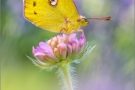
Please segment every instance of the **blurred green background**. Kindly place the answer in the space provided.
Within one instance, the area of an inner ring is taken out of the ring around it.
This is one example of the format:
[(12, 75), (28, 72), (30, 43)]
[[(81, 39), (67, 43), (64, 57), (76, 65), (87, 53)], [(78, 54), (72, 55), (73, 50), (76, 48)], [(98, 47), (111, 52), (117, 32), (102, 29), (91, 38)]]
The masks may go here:
[[(90, 21), (89, 26), (83, 27), (86, 37), (87, 41), (97, 45), (91, 54), (81, 63), (73, 66), (76, 67), (77, 81), (78, 79), (77, 86), (77, 90), (134, 90), (134, 72), (135, 74), (134, 63), (135, 56), (134, 48), (135, 44), (134, 37), (135, 32), (134, 31), (134, 0), (74, 0), (80, 14), (87, 17), (87, 18), (92, 17), (97, 17), (112, 16), (112, 20), (108, 22), (104, 21)], [(56, 33), (50, 32), (39, 28), (27, 21), (23, 16), (23, 0), (1, 0), (1, 31), (2, 42), (1, 55), (1, 90), (59, 90), (59, 78), (57, 78), (55, 74), (56, 70), (51, 71), (53, 72), (42, 71), (33, 64), (26, 56), (27, 55), (33, 57), (31, 50), (32, 50), (32, 46), (37, 46), (40, 41), (45, 41), (56, 35)]]

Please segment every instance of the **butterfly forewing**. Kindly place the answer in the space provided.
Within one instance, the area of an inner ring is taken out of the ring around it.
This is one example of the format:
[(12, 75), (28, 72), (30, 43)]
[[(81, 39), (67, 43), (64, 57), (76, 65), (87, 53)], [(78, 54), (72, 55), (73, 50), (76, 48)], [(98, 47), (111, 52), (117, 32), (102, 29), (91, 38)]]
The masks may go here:
[(65, 19), (69, 19), (70, 18), (72, 22), (72, 23), (76, 22), (76, 21), (79, 16), (78, 12), (75, 5), (74, 6), (74, 2), (71, 0), (55, 0), (57, 1), (55, 5), (55, 3), (51, 3), (51, 0), (24, 0), (24, 15), (26, 18), (26, 19), (30, 21), (34, 24), (42, 28), (55, 32), (61, 32), (59, 31), (63, 28), (66, 28), (66, 24)]

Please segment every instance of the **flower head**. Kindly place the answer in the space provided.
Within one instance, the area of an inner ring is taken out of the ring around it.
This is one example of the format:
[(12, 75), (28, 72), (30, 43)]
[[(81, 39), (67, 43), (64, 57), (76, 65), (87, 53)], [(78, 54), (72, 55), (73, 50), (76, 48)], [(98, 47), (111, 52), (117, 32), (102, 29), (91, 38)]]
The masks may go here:
[(41, 42), (40, 41), (39, 46), (35, 47), (37, 48), (33, 47), (32, 51), (34, 55), (36, 58), (36, 60), (32, 59), (29, 57), (34, 63), (36, 65), (42, 68), (44, 68), (48, 66), (52, 66), (57, 65), (62, 62), (71, 62), (77, 59), (81, 59), (85, 54), (87, 50), (88, 52), (89, 45), (86, 44), (86, 40), (84, 34), (82, 33), (73, 33), (69, 35), (61, 34), (63, 35), (58, 35), (54, 37), (46, 42)]

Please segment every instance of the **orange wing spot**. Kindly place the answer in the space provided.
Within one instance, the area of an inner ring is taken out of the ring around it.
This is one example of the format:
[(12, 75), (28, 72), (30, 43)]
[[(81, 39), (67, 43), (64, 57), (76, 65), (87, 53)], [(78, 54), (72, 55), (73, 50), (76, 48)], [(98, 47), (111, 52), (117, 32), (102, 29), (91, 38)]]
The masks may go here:
[(69, 21), (66, 17), (65, 20), (66, 24), (71, 23), (70, 20)]

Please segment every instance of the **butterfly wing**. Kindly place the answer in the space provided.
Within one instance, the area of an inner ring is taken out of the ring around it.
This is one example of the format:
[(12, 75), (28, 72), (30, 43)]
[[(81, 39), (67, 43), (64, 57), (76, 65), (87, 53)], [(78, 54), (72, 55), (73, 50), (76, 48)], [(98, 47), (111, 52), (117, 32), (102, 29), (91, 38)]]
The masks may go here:
[(65, 19), (67, 18), (71, 18), (73, 21), (77, 20), (77, 19), (79, 16), (78, 12), (74, 3), (73, 0), (55, 0), (57, 1), (56, 5), (51, 4), (51, 2), (49, 2), (53, 0), (25, 0), (24, 1), (24, 15), (26, 18), (26, 19), (30, 21), (34, 24), (42, 28), (55, 32), (61, 32), (59, 31), (63, 28), (66, 28), (66, 23)]

